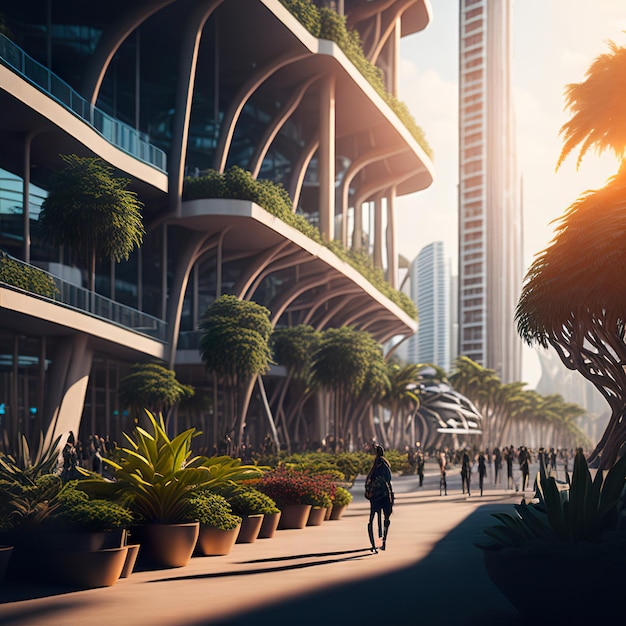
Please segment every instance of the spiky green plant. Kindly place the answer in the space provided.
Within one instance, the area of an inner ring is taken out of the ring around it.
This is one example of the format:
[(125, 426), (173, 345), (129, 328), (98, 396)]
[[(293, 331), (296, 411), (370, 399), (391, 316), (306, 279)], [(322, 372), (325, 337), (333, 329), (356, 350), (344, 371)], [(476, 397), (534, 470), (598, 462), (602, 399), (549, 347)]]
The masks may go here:
[(191, 443), (194, 437), (201, 433), (194, 428), (189, 429), (170, 439), (167, 433), (162, 414), (155, 415), (146, 410), (153, 432), (149, 432), (140, 427), (135, 428), (131, 436), (123, 433), (128, 445), (117, 450), (116, 461), (106, 458), (102, 461), (114, 469), (114, 482), (91, 480), (80, 481), (80, 488), (95, 494), (105, 494), (129, 501), (129, 505), (137, 519), (147, 522), (174, 523), (194, 520), (194, 508), (190, 503), (190, 498), (197, 492), (258, 477), (263, 474), (263, 468), (251, 465), (243, 465), (240, 460), (226, 456), (214, 457), (194, 456)]
[(41, 476), (54, 473), (59, 460), (59, 451), (60, 435), (48, 444), (45, 444), (43, 433), (40, 433), (39, 443), (36, 449), (32, 450), (25, 435), (21, 434), (18, 440), (18, 449), (15, 455), (0, 453), (0, 480), (19, 483), (25, 485), (34, 485), (36, 480)]
[(538, 478), (537, 503), (522, 502), (514, 507), (516, 513), (496, 513), (492, 515), (501, 523), (483, 530), (491, 541), (475, 544), (480, 548), (490, 550), (530, 547), (537, 545), (545, 549), (546, 543), (574, 544), (600, 543), (617, 530), (623, 503), (626, 480), (626, 457), (621, 458), (605, 474), (600, 469), (592, 479), (583, 451), (579, 449), (575, 456), (572, 478), (568, 490), (560, 490), (554, 477), (548, 474), (542, 465)]

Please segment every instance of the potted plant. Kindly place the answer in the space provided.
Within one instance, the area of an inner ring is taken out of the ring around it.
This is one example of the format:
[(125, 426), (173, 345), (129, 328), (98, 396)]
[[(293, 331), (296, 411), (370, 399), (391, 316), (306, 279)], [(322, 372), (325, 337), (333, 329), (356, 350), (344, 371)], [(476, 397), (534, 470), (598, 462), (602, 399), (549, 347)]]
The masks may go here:
[[(530, 504), (524, 500), (513, 508), (513, 513), (493, 513), (499, 524), (483, 529), (489, 540), (475, 544), (484, 551), (486, 570), (493, 582), (523, 616), (536, 617), (536, 606), (542, 606), (542, 619), (579, 622), (614, 616), (621, 610), (622, 573), (626, 550), (626, 530), (623, 526), (622, 514), (626, 476), (626, 457), (622, 458), (606, 472), (598, 470), (593, 479), (583, 452), (580, 448), (575, 456), (572, 478), (566, 485), (559, 485), (542, 464), (539, 473), (536, 496)], [(602, 600), (579, 603), (581, 596)], [(530, 592), (534, 601), (528, 602)]]
[(235, 514), (242, 517), (242, 525), (236, 543), (252, 543), (260, 536), (266, 517), (270, 520), (266, 525), (263, 535), (273, 534), (279, 521), (280, 511), (273, 500), (269, 496), (250, 485), (242, 485), (233, 490), (226, 496)]
[(60, 582), (73, 587), (91, 588), (113, 585), (119, 578), (126, 559), (128, 548), (125, 544), (125, 528), (130, 525), (132, 518), (130, 511), (118, 503), (100, 499), (90, 499), (87, 494), (77, 489), (75, 481), (63, 484), (59, 475), (48, 474), (38, 477), (32, 485), (4, 482), (2, 491), (3, 495), (0, 507), (0, 524), (15, 546), (15, 552), (10, 571), (13, 577), (30, 579), (34, 576), (40, 580)]
[(352, 501), (353, 497), (349, 490), (340, 486), (336, 486), (335, 493), (332, 499), (332, 508), (329, 520), (339, 520), (347, 507)]
[(196, 553), (205, 556), (215, 556), (229, 554), (237, 538), (241, 524), (241, 517), (234, 514), (228, 501), (221, 495), (208, 491), (204, 491), (193, 496), (190, 500), (196, 516), (200, 523), (199, 535), (196, 547)]
[(104, 457), (103, 461), (114, 469), (114, 481), (103, 485), (103, 481), (91, 480), (81, 481), (81, 488), (88, 490), (113, 492), (119, 497), (125, 497), (138, 524), (131, 529), (132, 540), (141, 544), (140, 558), (146, 565), (160, 567), (182, 567), (190, 561), (199, 533), (199, 524), (191, 498), (200, 491), (259, 476), (263, 470), (255, 466), (242, 465), (240, 460), (227, 457), (206, 457), (193, 455), (192, 439), (201, 433), (195, 429), (189, 429), (172, 438), (168, 437), (162, 414), (155, 415), (146, 410), (146, 414), (152, 427), (151, 433), (140, 427), (134, 429), (132, 436), (124, 434), (129, 446), (116, 450), (116, 461)]
[(330, 490), (327, 480), (298, 469), (282, 465), (267, 472), (253, 485), (274, 500), (281, 513), (278, 528), (283, 529), (304, 528), (307, 523), (311, 510), (315, 505), (319, 508), (324, 504), (324, 499)]

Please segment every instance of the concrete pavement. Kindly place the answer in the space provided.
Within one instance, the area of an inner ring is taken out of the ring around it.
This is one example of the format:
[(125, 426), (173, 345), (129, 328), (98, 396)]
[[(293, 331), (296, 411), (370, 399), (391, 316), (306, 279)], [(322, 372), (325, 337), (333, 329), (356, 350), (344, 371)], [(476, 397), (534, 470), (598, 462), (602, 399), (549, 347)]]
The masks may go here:
[(357, 479), (353, 488), (354, 500), (341, 519), (300, 530), (279, 530), (272, 539), (261, 539), (251, 544), (236, 544), (229, 555), (217, 557), (195, 557), (183, 568), (136, 572), (108, 588), (69, 592), (62, 588), (6, 585), (0, 589), (0, 624), (15, 626), (84, 626), (93, 623), (141, 626), (237, 626), (250, 623), (274, 625), (353, 624), (382, 619), (436, 620), (439, 626), (462, 623), (466, 626), (504, 618), (509, 626), (522, 624), (518, 613), (490, 581), (484, 569), (482, 552), (474, 546), (485, 526), (495, 522), (490, 516), (495, 511), (507, 510), (521, 499), (521, 494), (495, 487), (488, 477), (483, 497), (473, 490), (471, 498), (462, 494), (458, 471), (449, 472), (448, 496), (439, 496), (439, 473), (430, 465), (423, 488), (418, 486), (416, 477), (393, 477), (396, 500), (386, 551), (370, 554), (366, 529), (369, 505), (363, 496), (363, 478)]

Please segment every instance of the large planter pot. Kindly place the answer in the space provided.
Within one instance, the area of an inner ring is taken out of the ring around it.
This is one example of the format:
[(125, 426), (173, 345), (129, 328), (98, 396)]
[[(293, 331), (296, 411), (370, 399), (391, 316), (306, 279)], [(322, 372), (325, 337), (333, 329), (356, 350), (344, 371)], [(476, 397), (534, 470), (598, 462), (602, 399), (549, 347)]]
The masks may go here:
[(92, 551), (57, 551), (49, 556), (48, 578), (50, 582), (59, 583), (74, 588), (87, 589), (112, 586), (119, 580), (127, 557), (128, 546)]
[(274, 535), (276, 530), (277, 530), (281, 515), (280, 510), (276, 513), (266, 514), (264, 515), (260, 530), (257, 539), (272, 538)]
[(11, 557), (13, 552), (14, 546), (0, 546), (0, 585), (3, 584)]
[(332, 520), (339, 520), (342, 516), (347, 507), (347, 505), (340, 505), (342, 506), (333, 505), (331, 511), (329, 519)]
[(312, 506), (307, 504), (290, 504), (282, 506), (278, 529), (301, 529), (306, 526), (309, 514)]
[(140, 546), (139, 544), (132, 544), (127, 546), (128, 550), (124, 565), (121, 573), (119, 578), (126, 578), (132, 574), (137, 559)]
[(324, 520), (326, 513), (326, 508), (318, 507), (312, 507), (309, 513), (306, 524), (308, 526), (316, 526), (321, 525)]
[(553, 554), (545, 558), (516, 553), (489, 550), (484, 552), (484, 563), (490, 580), (525, 619), (536, 622), (540, 610), (541, 623), (566, 624), (597, 623), (614, 620), (623, 610), (623, 572), (619, 564), (609, 563), (601, 557), (587, 559)]
[(202, 524), (200, 526), (198, 540), (196, 545), (195, 554), (203, 556), (220, 556), (229, 554), (233, 547), (239, 533), (240, 523), (234, 529), (224, 530)]
[(13, 554), (9, 565), (8, 574), (14, 580), (29, 580), (38, 579), (44, 581), (54, 578), (54, 573), (50, 573), (49, 562), (53, 562), (57, 553), (71, 552), (75, 553), (96, 551), (123, 547), (126, 539), (126, 529), (119, 529), (107, 531), (48, 531), (35, 528), (33, 529), (15, 529), (3, 532), (0, 543), (9, 543), (14, 546)]
[(331, 515), (332, 509), (332, 505), (325, 509), (325, 513), (324, 520), (325, 521), (329, 520)]
[(263, 520), (263, 514), (258, 515), (252, 515), (243, 517), (240, 529), (235, 543), (252, 543), (257, 539)]
[(192, 523), (170, 524), (153, 523), (135, 527), (131, 531), (132, 542), (141, 544), (139, 559), (140, 565), (152, 568), (166, 568), (181, 567), (187, 565), (193, 553), (199, 533), (199, 522)]

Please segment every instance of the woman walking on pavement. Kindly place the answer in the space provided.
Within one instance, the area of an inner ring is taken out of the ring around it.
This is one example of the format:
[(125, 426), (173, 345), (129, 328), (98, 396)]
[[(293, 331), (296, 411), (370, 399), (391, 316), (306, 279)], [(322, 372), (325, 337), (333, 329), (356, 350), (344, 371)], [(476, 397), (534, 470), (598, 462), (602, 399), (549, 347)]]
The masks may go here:
[(478, 457), (478, 465), (479, 487), (481, 496), (483, 495), (484, 479), (487, 472), (485, 453), (481, 450)]
[(471, 496), (471, 463), (468, 451), (464, 450), (462, 458), (461, 475), (462, 480), (462, 484), (463, 494), (467, 493), (468, 496)]
[[(394, 501), (394, 495), (391, 483), (391, 470), (389, 462), (384, 456), (384, 449), (379, 445), (375, 446), (376, 457), (365, 481), (365, 496), (370, 502), (370, 512), (368, 526), (368, 532), (372, 553), (378, 553), (374, 537), (373, 520), (376, 515), (378, 519), (378, 536), (382, 538), (381, 550), (386, 550), (386, 543)], [(384, 515), (384, 531), (383, 526), (382, 515)]]

